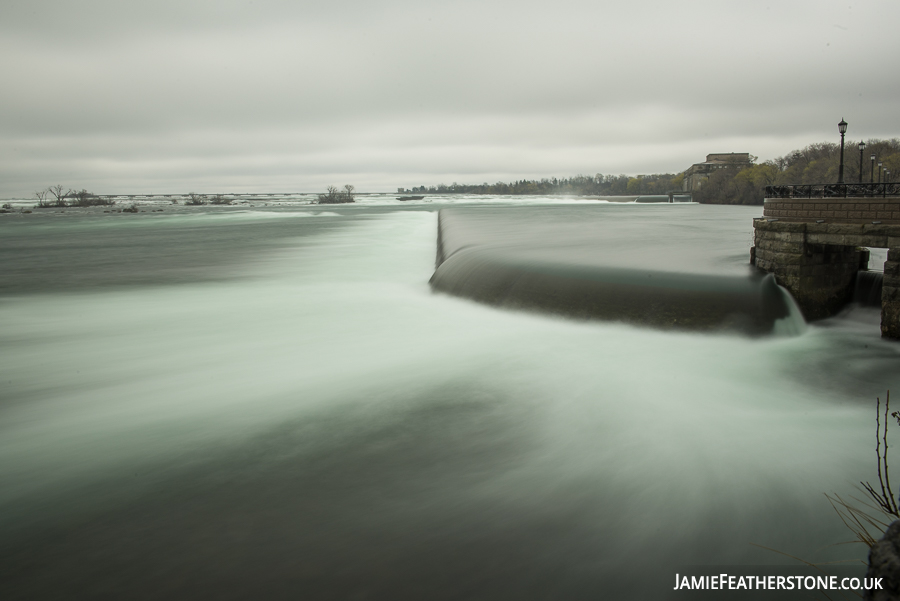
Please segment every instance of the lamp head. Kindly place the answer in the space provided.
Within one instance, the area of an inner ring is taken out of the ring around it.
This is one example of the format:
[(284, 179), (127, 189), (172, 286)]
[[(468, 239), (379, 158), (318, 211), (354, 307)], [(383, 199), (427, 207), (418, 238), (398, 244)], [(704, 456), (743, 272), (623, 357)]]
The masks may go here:
[(860, 142), (859, 147), (860, 152), (862, 152), (865, 150), (866, 146), (865, 142)]
[(843, 119), (838, 123), (839, 131), (841, 134), (845, 134), (847, 130), (847, 125), (848, 125)]

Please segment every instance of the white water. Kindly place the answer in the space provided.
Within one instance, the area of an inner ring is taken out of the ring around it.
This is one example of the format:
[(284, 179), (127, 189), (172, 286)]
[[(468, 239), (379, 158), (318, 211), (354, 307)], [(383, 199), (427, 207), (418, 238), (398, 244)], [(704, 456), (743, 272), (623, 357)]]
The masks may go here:
[[(821, 493), (852, 494), (854, 483), (874, 477), (874, 397), (898, 381), (899, 345), (880, 340), (875, 313), (861, 309), (788, 335), (763, 338), (675, 333), (503, 311), (430, 292), (437, 215), (426, 211), (350, 213), (324, 217), (352, 222), (310, 237), (285, 238), (273, 248), (229, 264), (228, 277), (204, 282), (9, 294), (0, 300), (2, 331), (0, 429), (0, 521), (8, 554), (24, 567), (9, 590), (50, 594), (53, 579), (77, 591), (92, 591), (107, 581), (105, 566), (117, 556), (139, 558), (110, 587), (122, 594), (134, 587), (172, 593), (147, 574), (195, 574), (198, 588), (216, 582), (214, 564), (239, 561), (244, 576), (221, 594), (258, 591), (262, 581), (286, 583), (284, 593), (328, 589), (329, 556), (376, 598), (408, 580), (411, 558), (424, 562), (423, 573), (456, 573), (453, 591), (496, 591), (520, 578), (524, 593), (625, 591), (640, 562), (657, 564), (668, 585), (671, 566), (687, 563), (781, 563), (784, 558), (749, 545), (754, 542), (813, 560), (862, 557), (866, 549), (822, 548), (850, 538)], [(314, 527), (301, 521), (293, 537), (272, 539), (302, 518), (294, 511), (317, 492), (332, 506), (321, 540), (344, 544), (328, 553), (304, 538)], [(253, 566), (271, 553), (271, 562), (293, 553), (315, 566), (320, 589), (303, 589), (288, 570)], [(171, 565), (166, 547), (186, 531), (191, 556)], [(325, 476), (286, 492), (284, 483), (319, 472), (323, 460)], [(367, 576), (369, 565), (383, 553), (379, 576)], [(51, 533), (65, 526), (72, 534), (62, 541)], [(636, 599), (665, 593), (637, 588)], [(254, 220), (255, 213), (236, 213), (229, 220)], [(288, 213), (265, 219), (296, 220), (305, 216)], [(525, 586), (537, 573), (544, 588)]]

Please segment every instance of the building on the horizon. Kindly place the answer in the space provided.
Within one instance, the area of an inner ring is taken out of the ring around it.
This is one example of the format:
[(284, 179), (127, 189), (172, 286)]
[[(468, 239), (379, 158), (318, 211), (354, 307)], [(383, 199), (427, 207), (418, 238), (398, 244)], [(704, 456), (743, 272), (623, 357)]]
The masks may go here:
[(684, 172), (683, 187), (683, 191), (692, 192), (698, 190), (711, 174), (717, 170), (732, 166), (740, 168), (749, 167), (751, 163), (750, 153), (714, 153), (707, 155), (705, 162), (694, 164), (689, 169)]

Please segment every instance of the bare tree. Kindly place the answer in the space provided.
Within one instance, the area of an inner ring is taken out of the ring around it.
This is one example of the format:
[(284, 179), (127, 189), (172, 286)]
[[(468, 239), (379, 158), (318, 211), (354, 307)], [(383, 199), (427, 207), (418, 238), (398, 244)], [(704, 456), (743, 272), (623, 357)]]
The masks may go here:
[(332, 185), (327, 187), (327, 194), (319, 194), (317, 203), (322, 204), (335, 204), (350, 203), (354, 202), (352, 194), (354, 187), (350, 185), (346, 185), (342, 193), (338, 187)]
[(66, 202), (65, 199), (70, 191), (64, 191), (65, 189), (62, 185), (56, 184), (58, 185), (51, 186), (46, 190), (56, 199), (54, 205), (55, 206), (66, 206)]
[(48, 193), (48, 190), (42, 190), (34, 193), (34, 194), (38, 201), (37, 208), (43, 208), (51, 206), (49, 202), (45, 201)]

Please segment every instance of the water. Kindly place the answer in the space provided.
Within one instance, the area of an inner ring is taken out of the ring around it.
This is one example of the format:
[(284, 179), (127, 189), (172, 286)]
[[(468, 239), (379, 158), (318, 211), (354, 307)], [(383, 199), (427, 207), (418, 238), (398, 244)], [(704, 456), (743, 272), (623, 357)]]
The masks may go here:
[[(692, 227), (697, 212), (669, 210), (670, 220), (665, 213), (632, 210), (630, 217), (638, 219), (630, 225), (610, 208), (600, 211), (557, 207), (516, 211), (482, 208), (441, 210), (438, 221), (437, 268), (430, 282), (433, 289), (498, 306), (555, 313), (575, 318), (596, 318), (654, 327), (700, 331), (728, 329), (745, 333), (770, 334), (778, 321), (789, 318), (793, 301), (777, 284), (773, 275), (764, 276), (749, 265), (745, 257), (723, 259), (714, 243), (698, 244)], [(640, 253), (635, 253), (628, 241), (640, 243)], [(654, 226), (669, 226), (666, 232), (654, 232)], [(802, 319), (796, 319), (795, 330), (803, 326)]]
[(617, 258), (641, 264), (654, 259), (654, 241), (667, 235), (666, 260), (702, 255), (698, 271), (718, 274), (745, 269), (756, 208), (455, 197), (407, 206), (373, 197), (351, 207), (265, 206), (182, 208), (134, 215), (75, 212), (1, 216), (0, 239), (0, 598), (22, 598), (547, 599), (666, 599), (674, 573), (686, 564), (773, 564), (791, 561), (751, 542), (817, 561), (865, 557), (865, 548), (831, 545), (851, 539), (822, 494), (853, 495), (858, 480), (875, 480), (873, 398), (899, 386), (900, 345), (880, 339), (877, 308), (851, 307), (844, 315), (808, 326), (801, 334), (755, 338), (725, 333), (675, 332), (503, 310), (432, 292), (427, 283), (433, 272), (438, 207), (452, 205), (560, 215), (601, 214)]
[(858, 271), (854, 286), (853, 301), (869, 307), (876, 307), (880, 309), (882, 300), (883, 282), (883, 272), (871, 271)]

